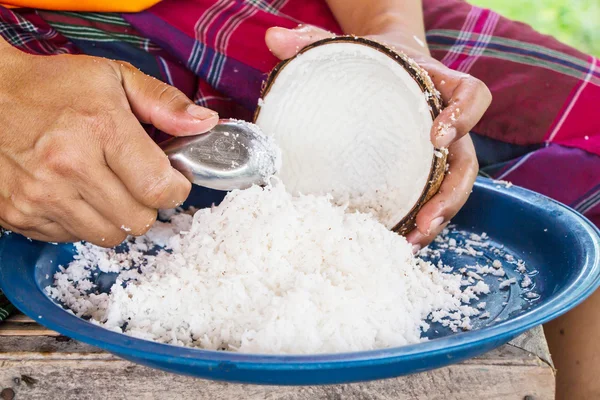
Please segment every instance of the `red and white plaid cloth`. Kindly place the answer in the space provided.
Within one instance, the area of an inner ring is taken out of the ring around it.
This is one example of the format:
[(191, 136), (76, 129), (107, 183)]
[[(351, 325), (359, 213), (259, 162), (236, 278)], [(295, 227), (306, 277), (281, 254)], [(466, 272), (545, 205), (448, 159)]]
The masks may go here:
[[(600, 225), (600, 121), (596, 116), (600, 99), (600, 67), (597, 59), (540, 34), (523, 24), (511, 21), (489, 10), (479, 8), (460, 0), (423, 0), (428, 43), (434, 56), (451, 68), (472, 74), (485, 82), (492, 92), (494, 100), (486, 115), (472, 131), (483, 172), (548, 195), (575, 208)], [(198, 103), (216, 110), (225, 117), (251, 118), (266, 74), (277, 62), (264, 43), (265, 31), (272, 26), (295, 27), (300, 23), (316, 25), (337, 33), (342, 32), (323, 0), (165, 0), (146, 11), (134, 14), (66, 13), (0, 9), (0, 35), (19, 48), (35, 54), (81, 53), (127, 60), (144, 71), (178, 87)]]

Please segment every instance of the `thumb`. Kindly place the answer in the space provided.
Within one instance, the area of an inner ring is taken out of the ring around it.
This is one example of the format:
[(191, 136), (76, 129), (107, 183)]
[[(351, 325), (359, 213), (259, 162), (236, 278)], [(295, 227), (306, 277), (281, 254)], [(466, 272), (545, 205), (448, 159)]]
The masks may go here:
[(122, 84), (133, 113), (140, 122), (154, 125), (158, 129), (173, 136), (185, 136), (205, 133), (214, 127), (218, 122), (219, 117), (217, 113), (209, 109), (195, 105), (187, 96), (173, 86), (164, 83), (155, 78), (148, 76), (131, 65), (124, 63), (118, 63), (117, 67), (122, 79)]
[(300, 25), (294, 29), (289, 29), (278, 27), (274, 27), (267, 30), (265, 40), (268, 47), (274, 55), (282, 60), (290, 58), (294, 56), (303, 48), (317, 41), (335, 36), (335, 34), (314, 26), (308, 25)]

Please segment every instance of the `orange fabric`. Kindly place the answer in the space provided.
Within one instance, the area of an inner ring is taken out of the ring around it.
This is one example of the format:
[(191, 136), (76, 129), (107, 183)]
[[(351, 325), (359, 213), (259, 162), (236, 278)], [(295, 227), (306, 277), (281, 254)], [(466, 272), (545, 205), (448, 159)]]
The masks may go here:
[(138, 12), (147, 9), (161, 0), (1, 0), (0, 4), (10, 8), (31, 8), (62, 11), (77, 11), (100, 12)]

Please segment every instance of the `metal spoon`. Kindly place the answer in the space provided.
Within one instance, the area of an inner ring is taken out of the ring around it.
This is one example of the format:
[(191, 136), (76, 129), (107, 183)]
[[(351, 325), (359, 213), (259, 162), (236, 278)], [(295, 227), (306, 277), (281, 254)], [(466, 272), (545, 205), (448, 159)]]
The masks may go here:
[(211, 131), (197, 136), (179, 137), (169, 139), (159, 145), (167, 155), (173, 167), (178, 170), (194, 184), (213, 189), (227, 191), (237, 189), (244, 189), (256, 184), (264, 184), (266, 179), (277, 172), (280, 165), (280, 151), (270, 138), (266, 137), (257, 126), (244, 121), (236, 120), (222, 120)]

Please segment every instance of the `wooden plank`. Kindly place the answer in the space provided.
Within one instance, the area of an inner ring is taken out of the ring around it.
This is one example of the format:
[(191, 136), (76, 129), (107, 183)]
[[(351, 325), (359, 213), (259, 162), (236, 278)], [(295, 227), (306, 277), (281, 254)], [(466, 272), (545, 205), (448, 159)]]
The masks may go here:
[[(18, 314), (11, 317), (0, 325), (0, 336), (12, 336), (16, 337), (21, 336), (47, 336), (58, 337), (60, 341), (71, 340), (58, 333), (44, 327), (28, 317), (22, 314)], [(549, 350), (542, 327), (538, 326), (530, 330), (509, 342), (515, 347), (520, 348), (533, 354), (552, 366), (552, 362)]]
[[(14, 329), (18, 326), (21, 334), (0, 336), (0, 395), (15, 393), (15, 399), (124, 399), (128, 398), (153, 399), (263, 399), (276, 400), (363, 399), (367, 400), (406, 399), (428, 400), (529, 399), (535, 400), (554, 399), (554, 372), (541, 327), (533, 330), (508, 344), (479, 357), (448, 367), (411, 376), (366, 383), (320, 387), (283, 387), (224, 384), (170, 374), (136, 365), (93, 347), (57, 334), (49, 335), (47, 330), (26, 318), (17, 318), (10, 321)], [(0, 331), (9, 329), (0, 325)]]
[(18, 336), (16, 337), (25, 336), (38, 336), (42, 335), (51, 336), (61, 336), (58, 333), (51, 330), (47, 330), (31, 329), (28, 327), (19, 327), (15, 328), (7, 327), (0, 332), (0, 336)]
[(36, 354), (45, 354), (55, 356), (60, 353), (71, 353), (75, 354), (82, 353), (87, 354), (102, 353), (102, 350), (84, 343), (76, 341), (64, 336), (10, 336), (0, 337), (0, 357), (5, 358), (9, 353), (14, 352), (24, 353), (24, 357), (32, 357)]
[(25, 323), (21, 322), (5, 321), (0, 326), (0, 337), (5, 336), (59, 336), (60, 334), (52, 330), (47, 329), (34, 322), (29, 322)]
[(17, 314), (10, 317), (0, 324), (0, 337), (5, 336), (60, 336), (60, 334), (52, 330), (50, 330), (37, 323), (37, 322), (22, 314)]
[(0, 362), (0, 389), (9, 389), (15, 392), (15, 399), (45, 400), (50, 399), (78, 400), (89, 399), (166, 399), (229, 400), (234, 399), (265, 400), (373, 399), (382, 400), (471, 400), (480, 399), (501, 400), (522, 399), (549, 400), (554, 398), (553, 374), (550, 368), (542, 368), (534, 366), (517, 366), (513, 367), (460, 364), (416, 375), (380, 381), (344, 385), (297, 387), (259, 386), (219, 383), (170, 374), (136, 365), (120, 359), (100, 360), (71, 360), (51, 361), (38, 359), (5, 361)]
[[(45, 336), (37, 337), (31, 336), (21, 337), (0, 337), (0, 361), (11, 361), (36, 359), (55, 360), (59, 362), (63, 360), (85, 359), (87, 360), (115, 358), (115, 356), (105, 353), (100, 349), (63, 336)], [(486, 365), (505, 366), (509, 368), (516, 365), (521, 366), (539, 366), (543, 364), (550, 366), (534, 354), (513, 346), (503, 346), (478, 357), (464, 362), (465, 364)]]
[[(0, 325), (0, 336), (10, 336), (14, 337), (23, 336), (37, 336), (41, 337), (48, 336), (57, 337), (57, 340), (65, 342), (71, 340), (54, 331), (48, 329), (38, 324), (33, 320), (23, 314), (18, 314), (11, 317)], [(540, 326), (532, 329), (508, 343), (514, 346), (522, 349), (533, 354), (552, 366), (550, 354), (542, 327)], [(34, 351), (35, 343), (42, 343), (33, 341), (25, 342), (31, 344), (29, 351)], [(0, 342), (0, 352), (2, 352), (2, 342)], [(5, 342), (9, 340), (5, 338)]]
[(550, 366), (554, 368), (549, 349), (542, 326), (538, 326), (528, 331), (509, 342), (510, 345), (524, 350), (538, 357)]
[[(44, 360), (57, 362), (75, 360), (99, 360), (118, 359), (118, 357), (105, 352), (100, 349), (64, 337), (24, 338), (13, 337), (0, 339), (0, 362), (43, 359)], [(538, 357), (521, 349), (508, 345), (491, 351), (479, 357), (467, 360), (461, 363), (467, 365), (479, 365), (505, 367), (509, 368), (514, 366), (525, 367), (547, 367), (552, 370), (550, 366)]]
[[(6, 321), (12, 322), (27, 323), (36, 322), (24, 314), (15, 314), (7, 319)], [(0, 327), (1, 329), (1, 324)]]
[[(101, 353), (102, 350), (90, 345), (73, 340), (54, 331), (50, 331), (36, 323), (30, 334), (26, 332), (18, 335), (0, 335), (0, 360), (12, 358), (12, 353), (28, 353), (27, 357), (36, 357), (36, 353), (42, 353), (44, 358), (55, 358), (59, 360), (63, 357), (61, 353), (84, 354), (91, 354)], [(536, 352), (538, 348), (547, 349), (542, 330), (537, 328), (527, 333), (528, 341), (520, 339), (513, 341), (513, 345), (506, 345), (463, 363), (479, 363), (482, 359), (487, 363), (495, 365), (538, 365), (541, 361), (551, 366), (547, 360), (549, 356), (546, 351)], [(541, 346), (536, 342), (542, 342)]]

